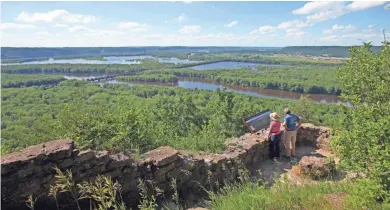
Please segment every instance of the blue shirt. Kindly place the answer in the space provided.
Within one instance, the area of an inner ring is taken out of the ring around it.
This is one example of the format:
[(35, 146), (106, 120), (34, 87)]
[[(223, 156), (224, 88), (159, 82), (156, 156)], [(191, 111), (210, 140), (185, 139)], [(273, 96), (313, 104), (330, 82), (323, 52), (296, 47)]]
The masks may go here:
[(289, 114), (284, 118), (284, 122), (286, 123), (288, 129), (294, 131), (295, 131), (297, 127), (297, 123), (299, 120), (298, 116), (297, 116), (293, 114)]

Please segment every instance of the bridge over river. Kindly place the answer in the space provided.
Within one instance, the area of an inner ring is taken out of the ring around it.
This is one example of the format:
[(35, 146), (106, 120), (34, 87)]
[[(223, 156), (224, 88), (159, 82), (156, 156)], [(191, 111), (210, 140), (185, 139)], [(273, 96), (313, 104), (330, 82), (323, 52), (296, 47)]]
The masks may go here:
[(102, 76), (85, 79), (90, 82), (98, 82), (105, 81), (116, 80), (114, 79), (118, 76), (131, 76), (136, 74), (134, 73), (127, 73), (123, 74), (113, 75)]

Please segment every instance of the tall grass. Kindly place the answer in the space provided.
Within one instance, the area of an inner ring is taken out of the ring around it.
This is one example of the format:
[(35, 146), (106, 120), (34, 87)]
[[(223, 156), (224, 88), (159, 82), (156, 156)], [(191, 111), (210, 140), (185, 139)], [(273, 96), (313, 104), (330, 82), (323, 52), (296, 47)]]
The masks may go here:
[[(225, 187), (217, 193), (211, 193), (211, 209), (219, 210), (243, 210), (258, 209), (277, 210), (281, 209), (298, 210), (304, 209), (309, 210), (354, 209), (384, 209), (388, 207), (377, 202), (374, 192), (377, 185), (369, 180), (362, 180), (355, 182), (324, 182), (314, 185), (297, 186), (286, 181), (282, 181), (278, 180), (273, 186), (269, 188), (250, 182), (232, 185)], [(336, 194), (336, 200), (327, 200), (325, 194), (340, 193), (346, 196), (338, 196), (341, 194)]]

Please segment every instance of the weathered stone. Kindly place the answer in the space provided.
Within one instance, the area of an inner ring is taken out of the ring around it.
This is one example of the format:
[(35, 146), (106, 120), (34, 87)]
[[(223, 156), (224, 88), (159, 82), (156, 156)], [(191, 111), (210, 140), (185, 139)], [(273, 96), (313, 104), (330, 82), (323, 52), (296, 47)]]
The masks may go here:
[(80, 153), (76, 156), (75, 160), (75, 164), (80, 164), (91, 160), (95, 158), (95, 151), (93, 151), (89, 149), (84, 151), (78, 152)]
[(160, 176), (164, 176), (167, 172), (172, 170), (180, 166), (177, 162), (172, 162), (167, 165), (162, 166), (157, 168), (156, 169), (154, 173), (155, 178), (156, 177)]
[(320, 178), (324, 178), (331, 175), (334, 171), (335, 167), (335, 163), (334, 160), (328, 160), (327, 158), (323, 158), (311, 156), (305, 156), (300, 160), (299, 164), (300, 170), (303, 175), (306, 175), (316, 179)]
[(178, 151), (168, 146), (163, 146), (165, 147), (160, 147), (156, 149), (150, 151), (142, 155), (144, 158), (142, 162), (141, 160), (141, 164), (144, 163), (151, 163), (157, 166), (161, 166), (166, 165), (178, 159)]
[(331, 150), (330, 147), (330, 141), (332, 137), (332, 136), (327, 133), (323, 133), (317, 138), (316, 143), (317, 141), (317, 147), (325, 150)]
[(59, 162), (58, 164), (58, 168), (62, 169), (67, 168), (73, 165), (74, 163), (74, 159), (72, 158), (67, 158), (69, 159), (65, 159)]
[(48, 159), (57, 160), (62, 159), (71, 155), (73, 150), (73, 141), (65, 139), (66, 140), (56, 140), (48, 142), (33, 146), (28, 147), (19, 152), (16, 152), (5, 155), (1, 157), (2, 176), (16, 170), (18, 170), (25, 165), (34, 160), (36, 160), (35, 163), (39, 163), (42, 160)]
[(109, 152), (107, 151), (96, 151), (95, 154), (95, 158), (98, 166), (99, 165), (104, 165), (108, 163), (109, 159)]
[(116, 168), (120, 168), (131, 165), (132, 162), (130, 158), (122, 153), (118, 153), (118, 154), (109, 155), (109, 162), (107, 166), (107, 169), (110, 170)]

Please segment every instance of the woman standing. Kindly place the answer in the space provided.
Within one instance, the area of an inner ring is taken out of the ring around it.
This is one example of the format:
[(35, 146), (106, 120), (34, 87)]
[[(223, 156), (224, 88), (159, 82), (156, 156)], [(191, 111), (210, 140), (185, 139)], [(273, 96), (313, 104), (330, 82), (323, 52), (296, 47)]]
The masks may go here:
[(281, 127), (281, 122), (279, 121), (280, 115), (279, 117), (278, 113), (275, 112), (270, 114), (271, 121), (269, 129), (268, 138), (270, 140), (269, 149), (269, 157), (274, 160), (277, 160), (274, 158), (279, 158), (280, 156), (280, 147), (279, 145), (281, 140), (281, 136), (282, 134), (280, 129)]

